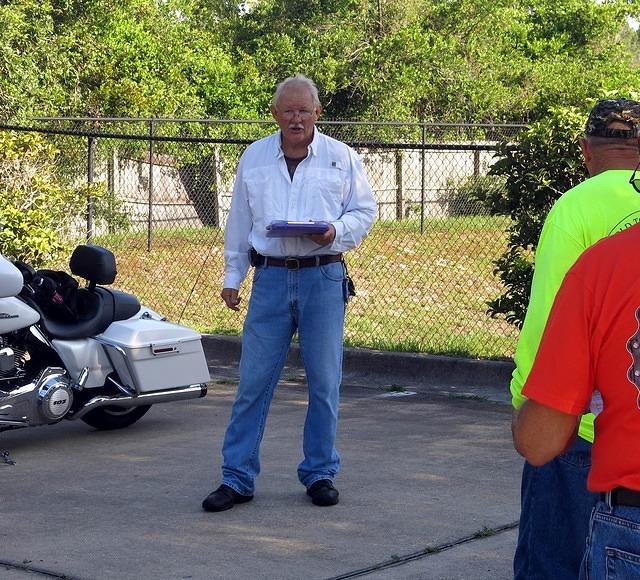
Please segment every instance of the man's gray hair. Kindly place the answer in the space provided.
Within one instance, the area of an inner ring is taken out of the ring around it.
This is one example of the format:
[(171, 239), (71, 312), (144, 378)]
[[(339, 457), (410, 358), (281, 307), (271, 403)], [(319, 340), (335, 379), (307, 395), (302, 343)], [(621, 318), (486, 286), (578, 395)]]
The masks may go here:
[(293, 76), (287, 78), (278, 84), (273, 97), (272, 106), (276, 109), (278, 101), (282, 93), (291, 86), (302, 86), (308, 89), (311, 95), (315, 107), (320, 107), (321, 105), (318, 94), (318, 90), (314, 82), (310, 78), (300, 73), (298, 73)]

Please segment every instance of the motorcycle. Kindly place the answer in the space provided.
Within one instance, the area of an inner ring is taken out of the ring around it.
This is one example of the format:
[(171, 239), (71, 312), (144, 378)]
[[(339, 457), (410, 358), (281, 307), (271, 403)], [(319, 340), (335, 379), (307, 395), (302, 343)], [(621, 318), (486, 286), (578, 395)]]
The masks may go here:
[(209, 374), (200, 335), (192, 329), (169, 322), (157, 313), (141, 305), (135, 296), (108, 287), (116, 278), (115, 256), (104, 247), (80, 244), (73, 252), (69, 264), (71, 273), (87, 282), (82, 288), (73, 277), (65, 275), (77, 288), (62, 288), (51, 270), (35, 270), (24, 262), (11, 261), (0, 255), (0, 431), (24, 427), (54, 424), (64, 419), (81, 420), (98, 430), (123, 429), (137, 421), (155, 404), (206, 396)]

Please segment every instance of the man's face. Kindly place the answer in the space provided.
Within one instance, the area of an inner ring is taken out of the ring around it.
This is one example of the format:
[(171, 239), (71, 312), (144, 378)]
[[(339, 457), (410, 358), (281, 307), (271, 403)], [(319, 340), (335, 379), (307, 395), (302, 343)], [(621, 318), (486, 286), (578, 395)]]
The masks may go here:
[(315, 124), (319, 117), (321, 109), (315, 105), (309, 90), (303, 85), (294, 85), (286, 88), (280, 96), (278, 101), (271, 111), (281, 130), (283, 146), (296, 147), (308, 146), (313, 138)]

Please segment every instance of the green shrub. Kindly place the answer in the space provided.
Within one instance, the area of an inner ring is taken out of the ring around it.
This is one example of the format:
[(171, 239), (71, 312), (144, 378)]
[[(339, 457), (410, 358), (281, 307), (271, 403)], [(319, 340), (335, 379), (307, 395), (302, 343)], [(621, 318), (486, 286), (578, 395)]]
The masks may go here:
[(131, 220), (127, 212), (124, 201), (112, 191), (109, 191), (104, 183), (94, 183), (91, 188), (93, 211), (93, 218), (96, 226), (106, 226), (107, 231), (112, 234), (128, 230), (131, 225)]
[(533, 270), (533, 256), (544, 221), (552, 205), (563, 193), (585, 179), (586, 174), (578, 141), (583, 131), (586, 114), (574, 108), (555, 107), (549, 110), (547, 116), (520, 134), (517, 149), (512, 143), (501, 142), (498, 152), (499, 159), (492, 167), (489, 174), (506, 178), (504, 212), (511, 216), (513, 223), (509, 229), (509, 247), (503, 256), (495, 262), (495, 273), (503, 282), (505, 289), (503, 294), (488, 303), (488, 312), (492, 317), (504, 316), (506, 320), (518, 327), (522, 326), (528, 304)]
[(0, 252), (7, 257), (26, 261), (37, 267), (60, 256), (62, 252), (68, 249), (64, 241), (69, 224), (69, 216), (79, 216), (83, 214), (89, 189), (85, 186), (79, 187), (64, 182), (55, 172), (57, 150), (45, 137), (36, 134), (2, 132), (0, 136), (0, 192), (3, 202), (0, 208)]
[(447, 216), (469, 216), (490, 214), (495, 215), (507, 213), (505, 195), (505, 178), (497, 175), (482, 175), (478, 176), (468, 176), (448, 184), (448, 188), (441, 197), (439, 201), (446, 206)]

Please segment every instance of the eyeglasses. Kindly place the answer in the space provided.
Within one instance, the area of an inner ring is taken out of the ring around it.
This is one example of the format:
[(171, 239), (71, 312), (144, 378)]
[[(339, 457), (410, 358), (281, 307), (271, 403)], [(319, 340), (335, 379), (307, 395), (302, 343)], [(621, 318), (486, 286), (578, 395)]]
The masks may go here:
[(638, 163), (638, 164), (635, 168), (629, 181), (629, 182), (637, 193), (640, 193), (640, 176), (638, 176), (638, 172), (640, 169), (640, 163)]
[(290, 120), (297, 116), (304, 120), (309, 118), (313, 115), (313, 111), (305, 109), (301, 110), (291, 110), (287, 109), (280, 113), (284, 119)]

